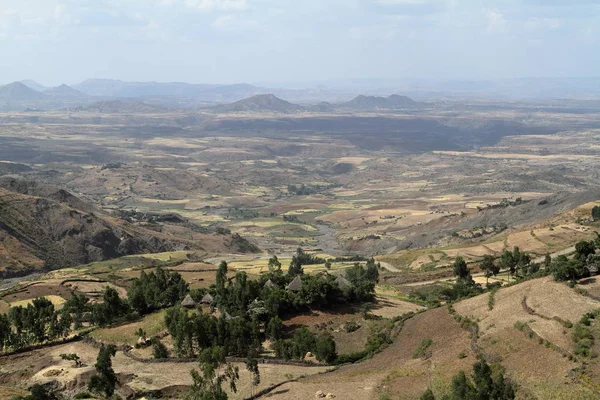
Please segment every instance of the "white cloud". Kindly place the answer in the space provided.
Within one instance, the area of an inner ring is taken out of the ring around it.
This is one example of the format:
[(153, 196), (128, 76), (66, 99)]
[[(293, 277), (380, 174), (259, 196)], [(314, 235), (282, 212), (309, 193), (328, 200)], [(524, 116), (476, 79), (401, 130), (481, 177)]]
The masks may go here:
[(249, 19), (245, 19), (235, 15), (228, 14), (217, 18), (215, 20), (211, 25), (213, 28), (226, 31), (239, 31), (257, 29), (259, 25), (257, 21)]
[(220, 11), (238, 11), (246, 9), (248, 5), (246, 0), (185, 0), (185, 4), (190, 8), (194, 8), (205, 11), (219, 10)]
[(562, 26), (562, 21), (557, 18), (550, 18), (530, 17), (525, 23), (525, 27), (529, 29), (535, 30), (540, 29), (553, 29), (551, 30), (557, 29)]
[(496, 9), (488, 9), (487, 12), (487, 33), (502, 33), (508, 31), (508, 25), (506, 20), (503, 14)]
[(382, 5), (419, 5), (428, 3), (428, 1), (426, 0), (375, 0), (375, 3)]

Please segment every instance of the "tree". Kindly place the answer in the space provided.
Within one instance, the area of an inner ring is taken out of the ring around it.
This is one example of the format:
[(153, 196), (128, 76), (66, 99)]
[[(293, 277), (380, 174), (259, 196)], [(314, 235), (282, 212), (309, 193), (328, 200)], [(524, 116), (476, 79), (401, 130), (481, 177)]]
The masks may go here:
[(366, 279), (375, 283), (377, 283), (379, 279), (379, 273), (380, 263), (376, 264), (374, 259), (370, 258), (367, 262), (365, 268), (365, 273)]
[(81, 294), (81, 295), (74, 293), (72, 297), (66, 301), (63, 307), (63, 311), (73, 315), (74, 328), (77, 329), (81, 328), (83, 320), (83, 315), (85, 311), (89, 309), (88, 305), (89, 299), (85, 295)]
[(77, 368), (82, 367), (83, 364), (82, 363), (80, 357), (76, 354), (74, 353), (66, 354), (62, 353), (64, 354), (60, 354), (61, 359), (70, 361), (74, 361), (76, 369)]
[(592, 218), (596, 221), (600, 220), (600, 206), (594, 206), (592, 209)]
[(88, 386), (88, 390), (99, 393), (103, 393), (106, 397), (110, 398), (114, 393), (117, 381), (116, 375), (112, 367), (111, 357), (116, 356), (116, 346), (112, 345), (100, 347), (95, 366), (96, 374), (92, 376)]
[(323, 361), (329, 364), (333, 363), (337, 359), (336, 344), (331, 335), (324, 335), (317, 340), (315, 350), (315, 355), (318, 361)]
[(575, 257), (580, 260), (586, 260), (589, 254), (595, 254), (595, 246), (593, 241), (581, 241), (577, 243), (575, 247), (576, 253)]
[(134, 279), (128, 290), (128, 299), (132, 308), (141, 314), (145, 314), (154, 310), (171, 306), (178, 302), (185, 296), (188, 291), (188, 286), (179, 273), (166, 270), (159, 267), (156, 270), (147, 274), (142, 270), (139, 278)]
[(421, 395), (420, 400), (436, 400), (434, 395), (431, 389), (428, 389)]
[(301, 261), (295, 256), (292, 259), (288, 268), (288, 274), (290, 277), (294, 277), (298, 275), (303, 275), (303, 270)]
[[(447, 398), (450, 400), (514, 400), (516, 389), (514, 383), (505, 378), (501, 370), (492, 374), (492, 368), (482, 359), (473, 365), (473, 369), (472, 380), (465, 375), (464, 371), (460, 371), (452, 380), (451, 391), (451, 395)], [(433, 394), (428, 397), (421, 397), (421, 399), (434, 399)]]
[(513, 253), (505, 249), (500, 259), (499, 264), (501, 268), (508, 270), (509, 274), (509, 277), (515, 274), (516, 270), (516, 261), (514, 260)]
[(153, 344), (153, 357), (156, 359), (164, 359), (169, 357), (169, 355), (168, 351), (166, 347), (163, 343), (158, 340), (155, 340)]
[[(221, 347), (216, 346), (210, 348), (204, 349), (200, 355), (199, 362), (202, 374), (194, 369), (191, 372), (193, 383), (190, 391), (185, 398), (187, 400), (227, 400), (228, 396), (221, 387), (228, 382), (230, 388), (234, 393), (237, 392), (237, 382), (239, 379), (239, 368), (225, 362), (225, 350)], [(218, 374), (218, 371), (223, 368), (222, 374)]]
[(493, 391), (494, 383), (492, 377), (492, 371), (489, 365), (482, 359), (473, 365), (473, 380), (478, 393), (478, 399), (488, 399)]
[(453, 264), (453, 272), (457, 279), (466, 279), (470, 274), (470, 272), (468, 268), (466, 263), (462, 257), (458, 256), (455, 260)]
[(281, 263), (278, 259), (278, 257), (274, 255), (274, 256), (270, 258), (268, 262), (268, 266), (269, 272), (274, 273), (279, 272), (281, 269)]
[(296, 358), (303, 359), (307, 352), (313, 352), (316, 345), (316, 341), (315, 336), (305, 327), (303, 327), (294, 334), (293, 342), (294, 340), (294, 354)]
[(24, 397), (24, 400), (55, 400), (56, 396), (50, 392), (43, 386), (38, 384), (34, 384), (30, 389), (31, 394), (28, 396)]
[(494, 257), (490, 255), (486, 254), (483, 259), (482, 263), (481, 264), (481, 268), (484, 272), (486, 277), (486, 284), (488, 283), (489, 279), (489, 277), (494, 276), (499, 272), (499, 267), (494, 264)]
[(103, 302), (93, 306), (92, 311), (92, 321), (102, 326), (108, 325), (126, 315), (129, 311), (129, 306), (125, 301), (121, 299), (118, 293), (114, 288), (107, 286), (104, 291), (103, 296)]
[(0, 351), (6, 346), (8, 345), (11, 334), (11, 326), (10, 321), (8, 315), (4, 314), (0, 314)]
[(551, 265), (552, 261), (552, 259), (549, 253), (548, 252), (545, 256), (544, 261), (544, 266), (547, 270)]
[(222, 261), (219, 265), (216, 274), (216, 283), (215, 281), (216, 291), (217, 295), (219, 304), (224, 301), (225, 293), (225, 284), (227, 281), (227, 276), (228, 266), (226, 261)]
[(465, 375), (464, 371), (460, 371), (452, 380), (451, 391), (451, 400), (475, 400), (476, 392), (467, 376)]
[(260, 372), (258, 366), (258, 351), (255, 349), (251, 349), (248, 354), (247, 358), (245, 362), (247, 370), (252, 374), (251, 395), (253, 395), (253, 387), (260, 385)]
[(266, 332), (266, 336), (270, 339), (274, 341), (281, 339), (282, 335), (283, 326), (282, 321), (278, 316), (274, 316), (276, 317), (271, 318), (267, 326)]

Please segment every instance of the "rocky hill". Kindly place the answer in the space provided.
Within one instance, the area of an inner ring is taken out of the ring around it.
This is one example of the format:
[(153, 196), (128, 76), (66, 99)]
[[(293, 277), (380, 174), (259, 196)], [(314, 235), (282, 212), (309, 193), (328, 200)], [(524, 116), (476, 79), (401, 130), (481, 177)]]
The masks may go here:
[(278, 98), (272, 94), (261, 94), (230, 104), (217, 106), (210, 109), (219, 112), (253, 112), (262, 111), (282, 113), (291, 113), (301, 111), (304, 109), (302, 106), (294, 104)]
[(46, 95), (30, 88), (24, 84), (20, 82), (13, 82), (13, 83), (0, 87), (0, 101), (31, 101), (42, 100), (46, 98)]
[(85, 98), (89, 96), (65, 84), (55, 87), (44, 90), (44, 94), (45, 94), (57, 97), (76, 98)]
[[(217, 232), (203, 231), (195, 234), (193, 241), (168, 233), (168, 228), (162, 233), (160, 223), (151, 230), (140, 224), (133, 223), (95, 210), (93, 206), (60, 188), (19, 180), (12, 180), (5, 177), (0, 184), (0, 277), (20, 275), (36, 271), (66, 267), (114, 258), (126, 255), (182, 250), (203, 250), (215, 252), (237, 253), (258, 251), (256, 247), (237, 235), (233, 235), (228, 232)], [(193, 232), (186, 224), (182, 224), (181, 228)]]
[(388, 97), (368, 96), (360, 95), (348, 102), (344, 103), (338, 105), (338, 108), (348, 109), (360, 111), (368, 111), (382, 109), (399, 109), (414, 108), (419, 106), (421, 104), (408, 97), (394, 94)]

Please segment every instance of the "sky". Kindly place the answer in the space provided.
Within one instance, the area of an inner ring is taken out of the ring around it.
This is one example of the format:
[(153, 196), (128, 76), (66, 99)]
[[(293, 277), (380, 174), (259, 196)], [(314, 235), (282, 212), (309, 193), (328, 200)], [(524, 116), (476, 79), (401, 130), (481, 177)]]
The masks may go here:
[(88, 78), (106, 78), (130, 81), (183, 81), (193, 83), (247, 83), (316, 82), (363, 78), (398, 80), (415, 79), (448, 80), (481, 80), (532, 77), (587, 77), (600, 75), (600, 0), (247, 0), (0, 0), (0, 83), (31, 78), (45, 85), (72, 84)]

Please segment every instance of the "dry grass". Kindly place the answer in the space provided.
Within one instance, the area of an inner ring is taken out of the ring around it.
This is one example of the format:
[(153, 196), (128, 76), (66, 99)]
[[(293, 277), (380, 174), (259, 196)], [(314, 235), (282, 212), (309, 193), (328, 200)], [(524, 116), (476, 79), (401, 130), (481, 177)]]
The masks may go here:
[[(64, 298), (56, 295), (49, 295), (45, 296), (42, 297), (44, 297), (52, 303), (55, 307), (60, 309), (62, 306), (66, 301)], [(30, 298), (32, 299), (22, 300), (10, 303), (10, 307), (16, 307), (21, 306), (26, 307), (30, 304), (32, 303), (35, 298)]]
[[(483, 335), (493, 337), (506, 329), (512, 329), (516, 321), (529, 322), (529, 326), (539, 335), (554, 344), (566, 349), (570, 349), (572, 345), (569, 331), (564, 328), (562, 324), (551, 318), (556, 317), (573, 322), (578, 321), (583, 314), (600, 307), (600, 303), (589, 298), (578, 294), (563, 283), (555, 283), (551, 277), (527, 281), (523, 283), (499, 290), (495, 296), (494, 308), (490, 311), (488, 305), (488, 295), (484, 294), (458, 303), (454, 307), (460, 315), (472, 317), (478, 320)], [(541, 318), (527, 313), (522, 306), (524, 296), (528, 306), (540, 314), (551, 319)]]
[(112, 328), (102, 328), (94, 330), (90, 335), (92, 337), (97, 340), (107, 343), (118, 344), (127, 344), (132, 346), (136, 344), (139, 337), (134, 333), (140, 328), (146, 331), (146, 335), (150, 336), (154, 335), (166, 329), (166, 326), (164, 321), (165, 311), (160, 311), (146, 316), (140, 321)]

